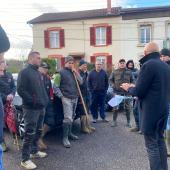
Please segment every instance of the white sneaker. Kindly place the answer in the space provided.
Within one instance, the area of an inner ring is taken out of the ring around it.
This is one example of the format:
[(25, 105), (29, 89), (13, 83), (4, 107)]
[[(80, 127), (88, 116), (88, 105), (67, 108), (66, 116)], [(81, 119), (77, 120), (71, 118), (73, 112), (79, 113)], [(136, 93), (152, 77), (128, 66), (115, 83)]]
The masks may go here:
[(24, 162), (22, 160), (21, 165), (21, 166), (28, 170), (32, 170), (37, 168), (37, 166), (30, 160), (28, 160)]
[(33, 154), (30, 155), (30, 158), (43, 158), (47, 156), (47, 153), (39, 151), (37, 153)]

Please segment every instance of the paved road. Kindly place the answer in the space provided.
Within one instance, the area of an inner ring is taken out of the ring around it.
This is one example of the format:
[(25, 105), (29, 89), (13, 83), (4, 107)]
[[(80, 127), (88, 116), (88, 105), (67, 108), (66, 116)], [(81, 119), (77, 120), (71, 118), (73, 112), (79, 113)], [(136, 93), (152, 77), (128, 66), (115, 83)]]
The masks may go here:
[[(45, 140), (49, 147), (48, 153), (48, 157), (40, 160), (35, 160), (35, 162), (38, 166), (38, 170), (101, 170), (148, 170), (148, 165), (147, 158), (142, 135), (137, 134), (129, 132), (127, 128), (124, 126), (126, 122), (125, 117), (122, 113), (118, 119), (119, 125), (115, 128), (111, 128), (109, 123), (105, 123), (99, 122), (95, 124), (96, 132), (90, 135), (81, 134), (76, 126), (79, 126), (78, 121), (75, 126), (76, 133), (80, 136), (80, 140), (72, 143), (72, 147), (69, 149), (64, 148), (61, 143), (61, 134), (59, 129), (54, 132), (52, 132), (46, 136)], [(12, 143), (11, 136), (7, 135), (7, 142), (10, 147), (10, 151), (4, 154), (4, 162), (5, 170), (21, 170), (20, 165), (20, 153)], [(111, 116), (109, 113), (108, 116), (111, 120)]]

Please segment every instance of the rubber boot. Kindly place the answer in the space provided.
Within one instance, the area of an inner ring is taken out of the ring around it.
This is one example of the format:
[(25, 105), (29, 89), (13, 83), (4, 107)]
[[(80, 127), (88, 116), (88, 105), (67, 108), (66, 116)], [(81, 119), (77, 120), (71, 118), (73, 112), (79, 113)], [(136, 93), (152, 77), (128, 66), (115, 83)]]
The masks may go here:
[(70, 129), (70, 124), (68, 123), (63, 123), (63, 143), (64, 147), (69, 148), (71, 147), (71, 145), (68, 138)]
[(170, 130), (166, 130), (166, 140), (167, 152), (167, 156), (170, 157)]
[(130, 117), (130, 112), (131, 111), (127, 110), (126, 111), (127, 122), (126, 127), (131, 128)]
[(116, 122), (118, 114), (118, 110), (114, 110), (113, 113), (113, 121), (111, 125), (111, 127), (116, 127), (117, 126), (117, 122)]
[(77, 136), (72, 133), (72, 124), (70, 124), (69, 131), (69, 135), (68, 135), (71, 140), (78, 140), (79, 139), (78, 136)]
[(89, 116), (85, 116), (86, 120), (86, 124), (87, 128), (91, 131), (89, 132), (94, 132), (96, 129), (90, 125), (90, 121)]
[(88, 129), (86, 121), (86, 115), (82, 115), (84, 116), (81, 116), (81, 130), (83, 133), (87, 133), (87, 134), (91, 133), (90, 129)]

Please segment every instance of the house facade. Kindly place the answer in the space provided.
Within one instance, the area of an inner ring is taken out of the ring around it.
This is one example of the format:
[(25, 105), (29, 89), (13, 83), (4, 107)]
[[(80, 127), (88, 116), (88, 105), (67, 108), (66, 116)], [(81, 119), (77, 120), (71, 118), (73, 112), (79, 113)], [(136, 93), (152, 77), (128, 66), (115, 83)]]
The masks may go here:
[(83, 11), (56, 13), (50, 13), (44, 14), (28, 22), (28, 23), (33, 25), (33, 49), (40, 52), (42, 57), (57, 58), (59, 68), (63, 63), (63, 58), (68, 55), (72, 55), (78, 62), (81, 58), (85, 58), (88, 62), (93, 63), (97, 60), (103, 61), (105, 68), (110, 69), (114, 66), (116, 67), (119, 59), (123, 58), (127, 60), (132, 59), (134, 60), (136, 64), (143, 53), (143, 49), (145, 44), (151, 41), (157, 42), (161, 49), (163, 46), (169, 48), (170, 28), (170, 6), (166, 7), (135, 8), (124, 9), (119, 7), (111, 8), (109, 13), (107, 9), (102, 9)]

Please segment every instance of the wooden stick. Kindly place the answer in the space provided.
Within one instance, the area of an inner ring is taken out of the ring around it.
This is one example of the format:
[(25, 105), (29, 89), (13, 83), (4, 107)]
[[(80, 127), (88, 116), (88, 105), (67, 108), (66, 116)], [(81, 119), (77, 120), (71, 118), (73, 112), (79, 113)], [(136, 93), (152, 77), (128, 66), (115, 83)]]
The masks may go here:
[(81, 101), (83, 105), (83, 108), (87, 117), (88, 119), (89, 117), (89, 113), (88, 115), (87, 109), (85, 104), (84, 99), (82, 95), (78, 81), (74, 72), (73, 73), (76, 83), (80, 97)]
[(18, 137), (16, 133), (15, 135), (15, 138), (17, 149), (20, 150), (20, 146), (18, 141)]

